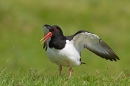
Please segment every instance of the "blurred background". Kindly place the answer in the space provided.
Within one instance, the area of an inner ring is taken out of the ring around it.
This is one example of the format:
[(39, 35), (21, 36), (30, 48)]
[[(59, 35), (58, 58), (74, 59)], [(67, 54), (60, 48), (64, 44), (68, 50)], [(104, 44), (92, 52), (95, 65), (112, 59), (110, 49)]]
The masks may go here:
[[(21, 74), (25, 74), (32, 69), (34, 69), (40, 72), (41, 71), (45, 73), (45, 74), (58, 73), (58, 67), (54, 64), (50, 62), (46, 55), (46, 51), (42, 49), (43, 45), (39, 41), (43, 36), (43, 32), (42, 27), (44, 24), (57, 25), (61, 27), (65, 35), (71, 35), (79, 30), (83, 29), (92, 32), (96, 34), (103, 40), (114, 50), (121, 60), (114, 62), (108, 61), (97, 56), (86, 49), (82, 53), (82, 61), (87, 63), (84, 65), (74, 67), (74, 75), (85, 72), (94, 74), (97, 69), (99, 73), (108, 71), (111, 74), (118, 74), (126, 69), (130, 70), (130, 0), (53, 0), (55, 1), (49, 0), (39, 0), (35, 1), (29, 0), (1, 0), (0, 3), (0, 70), (6, 69), (7, 71), (12, 72), (18, 72)], [(62, 72), (67, 74), (70, 68), (64, 67)]]

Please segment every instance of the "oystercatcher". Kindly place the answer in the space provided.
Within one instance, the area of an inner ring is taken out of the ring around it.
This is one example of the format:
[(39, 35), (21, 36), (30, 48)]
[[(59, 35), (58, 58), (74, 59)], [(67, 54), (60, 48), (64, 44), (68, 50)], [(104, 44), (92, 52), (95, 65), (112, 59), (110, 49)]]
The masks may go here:
[(111, 48), (101, 39), (96, 35), (90, 32), (83, 30), (81, 30), (77, 32), (73, 35), (69, 36), (64, 36), (62, 31), (60, 27), (56, 25), (53, 25), (53, 26), (45, 24), (43, 27), (44, 32), (44, 36), (40, 41), (44, 44), (43, 49), (44, 47), (47, 53), (47, 56), (50, 60), (52, 62), (59, 66), (59, 75), (61, 75), (62, 67), (63, 66), (70, 67), (69, 72), (69, 76), (71, 76), (73, 69), (72, 71), (72, 67), (80, 65), (85, 63), (81, 61), (81, 51), (85, 48), (86, 48), (94, 53), (99, 56), (107, 60), (114, 61), (120, 60), (119, 58)]

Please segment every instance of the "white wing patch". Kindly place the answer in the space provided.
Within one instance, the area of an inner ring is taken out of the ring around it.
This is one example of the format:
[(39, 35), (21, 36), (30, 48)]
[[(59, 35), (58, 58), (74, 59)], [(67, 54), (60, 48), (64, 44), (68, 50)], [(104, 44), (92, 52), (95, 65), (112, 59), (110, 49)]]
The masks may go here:
[[(82, 51), (85, 47), (87, 45), (88, 47), (92, 47), (93, 48), (92, 45), (94, 44), (95, 45), (98, 41), (100, 38), (96, 35), (91, 33), (88, 33), (88, 32), (82, 32), (82, 33), (76, 35), (76, 36), (74, 36), (73, 41), (74, 41), (74, 44), (76, 48), (78, 51)], [(95, 40), (95, 39), (97, 39)], [(93, 43), (93, 44), (92, 44)], [(94, 43), (95, 43), (95, 44)]]
[[(50, 40), (52, 39), (51, 38), (47, 39), (44, 43), (43, 48), (45, 48), (45, 50), (46, 50)], [(44, 36), (49, 32), (49, 28), (48, 30), (44, 25), (43, 30), (44, 32)]]
[(117, 56), (111, 48), (104, 42), (96, 35), (92, 33), (86, 31), (82, 31), (84, 32), (81, 32), (75, 35), (73, 39), (74, 45), (78, 52), (80, 52), (85, 48), (89, 49), (91, 51), (97, 55), (108, 60), (108, 59), (112, 61), (113, 60), (115, 60), (115, 62), (117, 58), (119, 60), (118, 56)]

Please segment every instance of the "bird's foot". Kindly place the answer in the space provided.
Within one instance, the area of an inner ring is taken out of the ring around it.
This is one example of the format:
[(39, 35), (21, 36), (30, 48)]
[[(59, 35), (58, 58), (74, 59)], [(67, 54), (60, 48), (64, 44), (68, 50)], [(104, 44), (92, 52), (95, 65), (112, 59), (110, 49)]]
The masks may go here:
[(62, 66), (59, 66), (59, 76), (61, 76)]
[(71, 66), (70, 68), (69, 71), (69, 79), (71, 76), (73, 71)]

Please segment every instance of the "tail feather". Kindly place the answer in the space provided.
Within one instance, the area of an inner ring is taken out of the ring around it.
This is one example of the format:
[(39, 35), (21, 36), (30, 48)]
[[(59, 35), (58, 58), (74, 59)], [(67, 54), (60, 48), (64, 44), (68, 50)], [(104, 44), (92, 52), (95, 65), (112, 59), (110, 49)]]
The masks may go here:
[(87, 64), (85, 62), (81, 62), (81, 64)]

